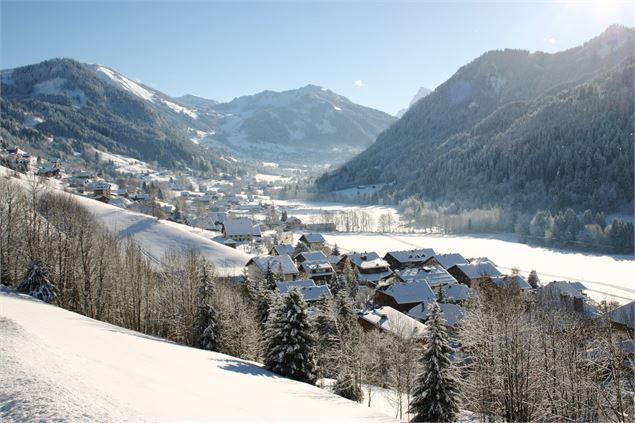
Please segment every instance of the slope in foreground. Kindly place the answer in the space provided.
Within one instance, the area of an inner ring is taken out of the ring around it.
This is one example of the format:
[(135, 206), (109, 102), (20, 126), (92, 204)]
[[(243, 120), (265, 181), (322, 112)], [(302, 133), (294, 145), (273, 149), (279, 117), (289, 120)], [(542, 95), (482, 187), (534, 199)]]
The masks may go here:
[(388, 422), (390, 418), (373, 412), (363, 406), (331, 394), (316, 387), (276, 376), (256, 364), (225, 355), (182, 346), (87, 318), (15, 293), (4, 288), (0, 292), (0, 330), (3, 334), (0, 348), (0, 421), (189, 421), (294, 422), (305, 421)]

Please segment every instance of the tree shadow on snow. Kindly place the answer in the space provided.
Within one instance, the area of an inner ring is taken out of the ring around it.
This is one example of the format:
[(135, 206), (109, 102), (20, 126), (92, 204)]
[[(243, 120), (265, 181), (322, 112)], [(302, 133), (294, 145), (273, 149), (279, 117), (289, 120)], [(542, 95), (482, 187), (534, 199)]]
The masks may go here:
[(220, 359), (214, 358), (211, 360), (221, 363), (218, 367), (221, 369), (229, 371), (248, 375), (261, 376), (272, 378), (280, 378), (279, 376), (272, 372), (266, 370), (254, 364), (235, 359), (228, 358), (226, 359)]

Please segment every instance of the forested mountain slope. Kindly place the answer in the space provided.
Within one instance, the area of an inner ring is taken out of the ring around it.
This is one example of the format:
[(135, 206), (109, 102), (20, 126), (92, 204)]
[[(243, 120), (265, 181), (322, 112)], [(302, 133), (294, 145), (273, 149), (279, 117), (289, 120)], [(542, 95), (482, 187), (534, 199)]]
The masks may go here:
[(371, 183), (389, 183), (380, 196), (392, 201), (414, 195), (426, 199), (472, 206), (488, 204), (510, 205), (521, 209), (550, 208), (554, 210), (568, 207), (615, 211), (633, 203), (634, 50), (635, 30), (614, 25), (601, 35), (579, 47), (555, 54), (510, 50), (489, 52), (465, 66), (432, 93), (413, 106), (400, 120), (379, 136), (375, 144), (339, 169), (318, 179), (317, 187), (324, 191)]
[(9, 143), (26, 144), (42, 155), (82, 154), (88, 145), (148, 162), (155, 161), (167, 167), (214, 169), (222, 170), (228, 165), (220, 158), (225, 150), (246, 159), (311, 163), (342, 162), (370, 145), (378, 134), (394, 122), (395, 118), (385, 113), (358, 105), (328, 90), (313, 85), (282, 92), (265, 91), (256, 95), (239, 97), (225, 104), (187, 94), (175, 99), (102, 65), (81, 63), (71, 59), (53, 59), (41, 63), (2, 71), (0, 82), (2, 112), (0, 134)]
[(218, 155), (195, 144), (189, 138), (190, 127), (204, 129), (209, 127), (208, 123), (199, 121), (196, 113), (176, 103), (165, 95), (131, 80), (104, 66), (83, 64), (70, 59), (53, 59), (38, 64), (2, 71), (1, 85), (2, 99), (2, 136), (9, 142), (25, 143), (34, 149), (43, 151), (47, 154), (62, 153), (68, 154), (83, 153), (86, 145), (148, 161), (156, 161), (167, 167), (187, 166), (195, 168), (215, 167), (222, 168), (222, 162), (217, 159)]

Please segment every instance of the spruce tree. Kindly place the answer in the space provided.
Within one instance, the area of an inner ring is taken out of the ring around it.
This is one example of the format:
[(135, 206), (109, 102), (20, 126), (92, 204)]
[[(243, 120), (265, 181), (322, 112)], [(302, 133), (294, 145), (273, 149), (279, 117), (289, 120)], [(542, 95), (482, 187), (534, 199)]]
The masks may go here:
[(266, 286), (270, 291), (272, 291), (276, 290), (277, 285), (276, 284), (276, 276), (272, 270), (270, 263), (269, 265), (268, 263), (267, 268), (264, 276), (265, 280)]
[(292, 289), (280, 299), (276, 300), (268, 320), (266, 334), (267, 339), (266, 344), (265, 367), (269, 370), (292, 379), (313, 384), (317, 380), (315, 356), (315, 343), (305, 301), (297, 289)]
[(203, 260), (200, 269), (198, 295), (199, 293), (197, 310), (193, 326), (193, 343), (195, 347), (214, 351), (217, 349), (218, 337), (218, 330), (217, 313), (211, 303), (214, 295), (214, 289), (208, 269), (207, 262)]
[(49, 279), (48, 270), (45, 263), (38, 260), (36, 260), (31, 262), (22, 282), (18, 288), (19, 292), (24, 293), (48, 303), (54, 302), (57, 297), (57, 290), (53, 282)]
[(338, 363), (338, 355), (340, 347), (337, 324), (333, 300), (329, 299), (319, 305), (319, 311), (315, 319), (315, 327), (317, 335), (317, 350), (316, 348), (317, 361), (320, 377), (331, 377), (335, 374)]
[(331, 255), (338, 256), (340, 255), (340, 251), (338, 246), (336, 242), (331, 252)]
[(528, 276), (528, 280), (527, 281), (529, 284), (533, 289), (537, 289), (539, 287), (540, 281), (538, 277), (537, 273), (535, 270), (531, 270), (531, 271)]
[(449, 357), (453, 350), (448, 343), (447, 335), (439, 306), (435, 302), (431, 309), (428, 324), (430, 331), (428, 341), (421, 356), (422, 372), (417, 376), (409, 411), (414, 415), (413, 422), (451, 422), (457, 418), (459, 411), (458, 397), (459, 393), (459, 382), (455, 375), (454, 367)]

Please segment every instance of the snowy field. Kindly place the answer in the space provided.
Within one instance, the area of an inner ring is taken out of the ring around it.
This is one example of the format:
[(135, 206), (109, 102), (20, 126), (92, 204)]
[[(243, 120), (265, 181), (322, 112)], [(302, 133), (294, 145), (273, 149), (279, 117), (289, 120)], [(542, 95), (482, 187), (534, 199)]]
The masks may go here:
[(368, 213), (376, 223), (380, 216), (387, 213), (391, 214), (395, 222), (399, 222), (399, 213), (396, 207), (392, 206), (361, 205), (342, 203), (283, 200), (274, 200), (275, 204), (287, 210), (289, 216), (294, 216), (299, 218), (306, 223), (315, 223), (319, 222), (320, 217), (324, 212), (333, 213), (346, 213), (358, 211)]
[(614, 299), (622, 303), (635, 300), (635, 259), (631, 256), (605, 255), (557, 250), (532, 246), (491, 237), (436, 235), (349, 234), (325, 234), (328, 243), (337, 243), (342, 250), (355, 251), (375, 251), (383, 256), (387, 251), (410, 249), (425, 247), (433, 248), (438, 253), (459, 253), (467, 258), (488, 256), (503, 271), (509, 272), (512, 267), (518, 267), (525, 278), (532, 268), (537, 271), (542, 282), (557, 280), (575, 280), (583, 282), (587, 287), (589, 296), (597, 300)]
[(186, 347), (94, 320), (3, 289), (0, 293), (0, 370), (0, 421), (133, 422), (185, 421), (236, 422), (391, 422), (392, 418), (313, 386), (279, 377), (263, 369), (260, 365), (225, 355)]

